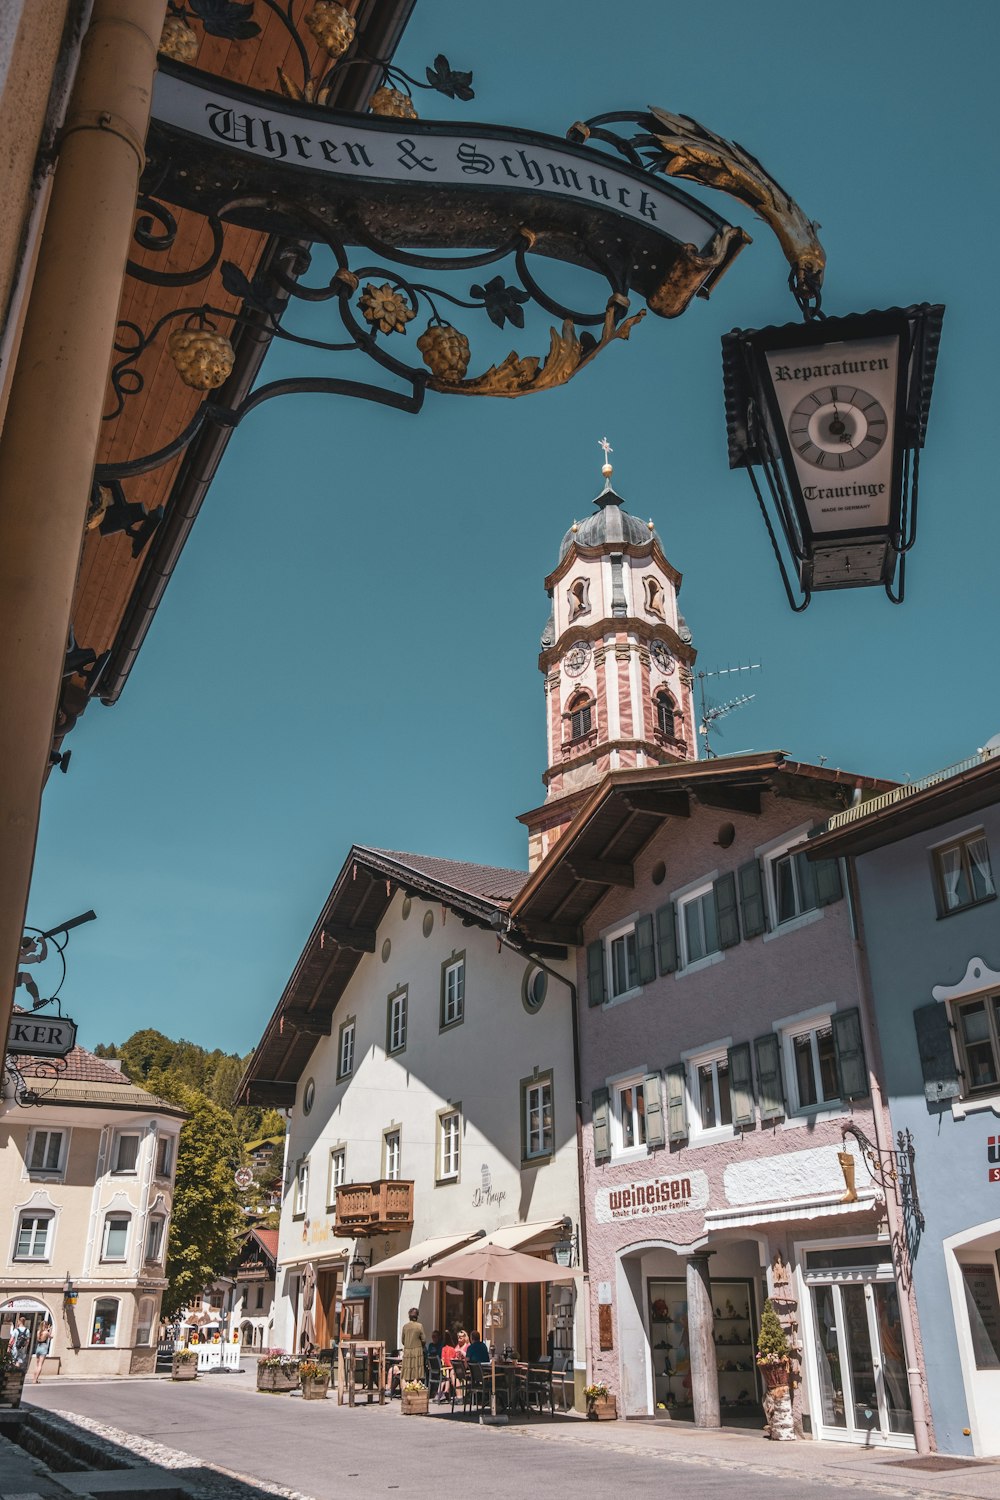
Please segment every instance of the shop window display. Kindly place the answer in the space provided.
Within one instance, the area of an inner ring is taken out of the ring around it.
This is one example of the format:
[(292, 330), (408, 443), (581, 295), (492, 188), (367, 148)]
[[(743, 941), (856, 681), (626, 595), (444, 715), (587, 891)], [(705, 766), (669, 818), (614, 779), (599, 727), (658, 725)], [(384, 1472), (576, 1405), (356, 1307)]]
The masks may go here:
[[(755, 1411), (760, 1402), (753, 1344), (756, 1315), (752, 1283), (748, 1280), (712, 1280), (711, 1289), (714, 1314), (714, 1338), (719, 1376), (720, 1405), (723, 1412)], [(677, 1415), (693, 1414), (686, 1286), (680, 1278), (648, 1280), (650, 1346), (653, 1363), (656, 1407), (673, 1410)]]

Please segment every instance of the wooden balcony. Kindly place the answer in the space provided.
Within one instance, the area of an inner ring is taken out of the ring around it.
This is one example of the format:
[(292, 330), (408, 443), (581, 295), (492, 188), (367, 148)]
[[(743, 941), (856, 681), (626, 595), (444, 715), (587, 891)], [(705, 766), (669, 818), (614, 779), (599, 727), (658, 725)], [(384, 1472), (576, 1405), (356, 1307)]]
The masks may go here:
[(376, 1182), (351, 1184), (337, 1188), (334, 1234), (343, 1237), (359, 1237), (390, 1233), (413, 1228), (413, 1181), (381, 1180)]

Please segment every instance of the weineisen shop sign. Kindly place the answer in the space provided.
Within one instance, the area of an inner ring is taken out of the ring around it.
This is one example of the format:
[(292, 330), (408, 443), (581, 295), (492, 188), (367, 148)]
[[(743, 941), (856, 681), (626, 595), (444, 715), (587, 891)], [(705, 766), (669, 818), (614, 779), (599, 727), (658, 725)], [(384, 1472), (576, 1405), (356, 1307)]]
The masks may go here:
[(5, 1050), (10, 1054), (19, 1055), (65, 1057), (76, 1044), (77, 1028), (75, 1022), (67, 1017), (43, 1017), (15, 1014), (11, 1022)]
[(595, 1199), (596, 1218), (600, 1224), (672, 1213), (705, 1209), (709, 1201), (709, 1187), (707, 1175), (701, 1171), (693, 1171), (684, 1175), (650, 1178), (639, 1182), (621, 1183), (599, 1189)]

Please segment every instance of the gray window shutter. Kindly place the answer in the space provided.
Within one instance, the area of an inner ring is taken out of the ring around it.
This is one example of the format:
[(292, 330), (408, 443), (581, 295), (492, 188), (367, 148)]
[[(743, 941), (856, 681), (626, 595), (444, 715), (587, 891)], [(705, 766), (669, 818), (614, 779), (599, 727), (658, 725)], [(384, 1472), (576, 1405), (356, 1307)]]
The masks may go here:
[(650, 914), (637, 918), (635, 930), (636, 934), (638, 981), (640, 985), (653, 982), (656, 977), (656, 959), (654, 943), (653, 919)]
[(659, 1073), (652, 1073), (645, 1076), (643, 1083), (644, 1104), (647, 1146), (652, 1147), (661, 1147), (665, 1145), (665, 1140), (660, 1078)]
[(946, 1005), (940, 1002), (932, 1002), (914, 1010), (914, 1020), (926, 1098), (931, 1102), (960, 1096), (961, 1091), (960, 1076), (956, 1065), (951, 1037), (952, 1029)]
[(659, 969), (661, 976), (675, 972), (678, 966), (675, 911), (674, 903), (669, 902), (655, 912)]
[(839, 859), (824, 859), (813, 862), (813, 869), (815, 877), (816, 905), (821, 908), (842, 898), (843, 894)]
[(590, 1006), (602, 1005), (605, 1000), (605, 979), (604, 946), (603, 941), (598, 939), (588, 945), (587, 951), (588, 971), (588, 1001)]
[(738, 1126), (754, 1124), (755, 1116), (751, 1051), (749, 1043), (740, 1043), (728, 1049), (729, 1074), (733, 1124)]
[(668, 1136), (671, 1143), (685, 1140), (688, 1135), (688, 1127), (686, 1101), (686, 1070), (684, 1065), (679, 1063), (669, 1066), (666, 1070), (666, 1076), (668, 1111)]
[(863, 1043), (860, 1013), (858, 1007), (834, 1012), (831, 1019), (840, 1085), (840, 1097), (845, 1100), (866, 1097), (869, 1092), (869, 1081)]
[(756, 858), (742, 865), (738, 872), (739, 897), (743, 936), (745, 940), (761, 934), (766, 930), (766, 913), (761, 866)]
[(597, 1163), (608, 1161), (611, 1157), (610, 1136), (610, 1100), (609, 1091), (605, 1086), (594, 1090), (592, 1094), (592, 1116), (594, 1159)]
[(734, 872), (728, 872), (714, 880), (713, 889), (717, 916), (720, 948), (724, 950), (734, 946), (740, 942), (740, 930), (736, 892), (736, 880)]
[(786, 1111), (782, 1075), (779, 1038), (773, 1032), (755, 1039), (754, 1043), (761, 1121), (784, 1117)]

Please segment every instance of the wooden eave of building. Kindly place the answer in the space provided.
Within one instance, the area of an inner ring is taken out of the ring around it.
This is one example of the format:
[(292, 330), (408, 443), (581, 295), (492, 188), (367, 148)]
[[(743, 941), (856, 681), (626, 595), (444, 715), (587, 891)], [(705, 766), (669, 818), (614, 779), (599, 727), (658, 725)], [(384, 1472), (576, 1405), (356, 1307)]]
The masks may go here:
[(318, 1036), (332, 1033), (334, 1012), (364, 954), (375, 950), (371, 940), (397, 890), (440, 905), (456, 914), (464, 925), (493, 930), (510, 902), (475, 895), (427, 875), (382, 852), (361, 846), (353, 846), (237, 1089), (234, 1102), (281, 1108), (293, 1108), (297, 1083), (315, 1047)]
[[(132, 557), (132, 541), (124, 532), (103, 536), (97, 529), (86, 532), (72, 613), (76, 644), (106, 658), (98, 678), (67, 678), (55, 738), (60, 740), (93, 694), (110, 704), (117, 700), (230, 438), (232, 430), (209, 422), (184, 452), (151, 471), (122, 482), (127, 502), (140, 502), (147, 512), (164, 506), (163, 519), (139, 557)], [(236, 365), (224, 387), (208, 396), (183, 384), (165, 348), (170, 324), (141, 359), (142, 390), (126, 399), (119, 414), (104, 423), (96, 458), (98, 465), (123, 463), (161, 450), (188, 425), (206, 398), (233, 407), (251, 390), (272, 338), (261, 315), (250, 313), (250, 325), (232, 329)], [(278, 68), (295, 78), (299, 61), (293, 40), (275, 13), (258, 5), (254, 16), (262, 29), (257, 37), (239, 43), (203, 34), (195, 66), (202, 71), (273, 93), (278, 90)], [(126, 275), (118, 317), (146, 330), (175, 308), (205, 303), (234, 312), (240, 301), (222, 288), (221, 265), (206, 279), (186, 286), (160, 287)], [(416, 0), (345, 0), (346, 9), (358, 15), (358, 33), (352, 49), (373, 58), (391, 58)], [(132, 245), (131, 257), (138, 265), (175, 274), (190, 272), (206, 261), (213, 247), (210, 226), (201, 215), (177, 208), (177, 238), (166, 255)], [(223, 259), (234, 262), (249, 279), (272, 262), (284, 242), (272, 235), (227, 225)], [(380, 65), (344, 66), (333, 81), (330, 108), (363, 111), (382, 76)], [(313, 0), (300, 0), (293, 11), (314, 72), (322, 72), (330, 59), (301, 21)], [(109, 381), (106, 411), (117, 404)], [(143, 190), (155, 192), (155, 184), (143, 183)]]
[(860, 810), (856, 821), (817, 836), (809, 844), (809, 854), (818, 858), (862, 855), (916, 834), (927, 833), (950, 821), (967, 818), (995, 805), (1000, 797), (1000, 757), (985, 762), (906, 795), (900, 801), (866, 812)]
[(665, 822), (690, 816), (692, 802), (734, 813), (758, 814), (764, 794), (807, 796), (812, 800), (842, 809), (858, 789), (873, 791), (890, 789), (891, 783), (791, 761), (780, 751), (612, 772), (590, 793), (559, 840), (531, 876), (510, 908), (512, 926), (529, 940), (572, 945), (583, 942), (583, 924), (610, 889), (634, 883), (633, 862)]

